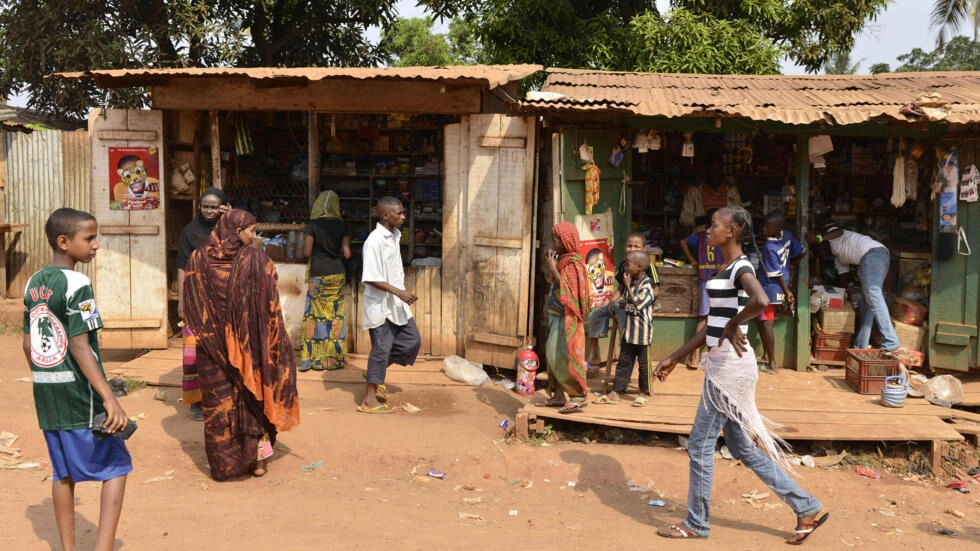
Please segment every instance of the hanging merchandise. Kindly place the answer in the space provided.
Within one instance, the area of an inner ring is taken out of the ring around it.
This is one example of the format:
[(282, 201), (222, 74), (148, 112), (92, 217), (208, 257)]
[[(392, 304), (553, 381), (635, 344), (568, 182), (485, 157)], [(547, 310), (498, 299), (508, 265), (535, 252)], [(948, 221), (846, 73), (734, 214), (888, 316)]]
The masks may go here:
[(647, 136), (647, 143), (650, 150), (660, 150), (662, 146), (662, 140), (656, 130), (651, 130)]
[(237, 156), (244, 156), (254, 154), (254, 146), (244, 113), (242, 113), (235, 123), (235, 147)]
[(918, 181), (918, 176), (919, 172), (918, 165), (915, 159), (916, 158), (910, 157), (904, 161), (905, 176), (904, 177), (907, 200), (917, 201)]
[(638, 153), (647, 153), (649, 148), (649, 143), (647, 139), (647, 133), (642, 130), (638, 130), (634, 136), (633, 143), (633, 147), (638, 150)]
[(958, 156), (956, 148), (952, 148), (948, 151), (937, 148), (938, 167), (933, 190), (933, 197), (938, 193), (940, 204), (939, 234), (937, 238), (937, 257), (942, 260), (947, 260), (953, 256), (956, 238), (958, 187), (959, 183)]
[(685, 140), (682, 146), (682, 157), (689, 158), (694, 158), (694, 144), (692, 140), (693, 132), (686, 132), (683, 134)]
[(980, 181), (980, 173), (975, 165), (971, 165), (964, 171), (960, 185), (959, 199), (969, 203), (976, 202), (978, 198), (977, 186)]
[(593, 160), (594, 148), (584, 142), (579, 148), (579, 156), (585, 164), (581, 168), (585, 173), (585, 211), (586, 215), (592, 215), (593, 207), (598, 203), (599, 197), (599, 188), (601, 172)]
[(893, 171), (893, 187), (891, 201), (892, 206), (899, 208), (905, 204), (907, 197), (906, 193), (905, 170), (904, 158), (899, 154), (895, 160)]
[(625, 138), (621, 138), (613, 148), (608, 157), (608, 161), (613, 168), (618, 169), (620, 168), (625, 157), (625, 152), (629, 147), (629, 141)]
[(960, 226), (958, 230), (957, 247), (957, 251), (959, 255), (966, 256), (970, 256), (972, 253), (967, 237), (964, 226)]

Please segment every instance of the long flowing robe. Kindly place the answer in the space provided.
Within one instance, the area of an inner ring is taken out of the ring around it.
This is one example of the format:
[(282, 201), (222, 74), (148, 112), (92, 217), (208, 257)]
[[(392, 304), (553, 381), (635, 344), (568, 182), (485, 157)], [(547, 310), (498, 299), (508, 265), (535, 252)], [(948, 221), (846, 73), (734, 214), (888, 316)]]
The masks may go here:
[(185, 320), (198, 339), (197, 354), (205, 416), (205, 447), (213, 479), (223, 480), (247, 474), (258, 459), (264, 457), (262, 442), (275, 443), (278, 432), (292, 429), (299, 424), (299, 406), (296, 385), (296, 366), (292, 345), (285, 328), (276, 284), (277, 276), (273, 262), (260, 250), (243, 245), (238, 231), (255, 224), (255, 218), (245, 211), (233, 210), (221, 217), (207, 244), (192, 254), (187, 266), (185, 282)]
[(566, 252), (558, 258), (557, 265), (559, 276), (554, 295), (557, 302), (562, 308), (560, 322), (553, 317), (551, 334), (547, 348), (548, 370), (557, 383), (567, 392), (570, 398), (577, 401), (583, 400), (587, 393), (585, 358), (585, 342), (584, 319), (589, 309), (589, 297), (586, 267), (579, 251), (579, 238), (577, 229), (571, 223), (563, 222), (555, 226), (552, 233), (561, 240)]

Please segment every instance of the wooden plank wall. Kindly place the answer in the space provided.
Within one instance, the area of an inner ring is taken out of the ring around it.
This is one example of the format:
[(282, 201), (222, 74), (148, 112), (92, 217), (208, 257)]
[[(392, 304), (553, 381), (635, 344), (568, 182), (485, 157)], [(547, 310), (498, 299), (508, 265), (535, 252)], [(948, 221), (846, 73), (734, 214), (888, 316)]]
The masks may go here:
[[(453, 338), (449, 348), (444, 348), (444, 343), (449, 341), (444, 339), (443, 314), (443, 280), (441, 266), (426, 266), (424, 267), (409, 267), (405, 269), (405, 279), (406, 289), (412, 291), (418, 296), (418, 300), (412, 307), (412, 312), (422, 340), (420, 356), (444, 357), (455, 353), (455, 342)], [(347, 303), (348, 335), (348, 350), (358, 354), (369, 354), (371, 347), (369, 332), (363, 329), (363, 296), (364, 286), (358, 283), (356, 295), (353, 291)]]

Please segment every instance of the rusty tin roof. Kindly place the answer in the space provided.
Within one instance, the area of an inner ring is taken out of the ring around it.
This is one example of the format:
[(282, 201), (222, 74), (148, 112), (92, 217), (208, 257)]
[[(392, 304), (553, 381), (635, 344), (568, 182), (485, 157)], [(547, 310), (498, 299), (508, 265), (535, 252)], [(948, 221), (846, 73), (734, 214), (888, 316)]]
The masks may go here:
[(717, 75), (640, 73), (548, 68), (541, 93), (531, 93), (520, 105), (525, 112), (616, 112), (655, 117), (737, 117), (795, 125), (822, 123), (833, 125), (850, 125), (876, 120), (911, 122), (898, 111), (924, 93), (937, 92), (950, 107), (946, 122), (964, 124), (980, 122), (980, 72), (917, 72), (870, 75)]
[(263, 85), (275, 86), (277, 82), (288, 83), (334, 79), (372, 79), (437, 81), (484, 86), (495, 88), (524, 78), (542, 69), (540, 65), (523, 64), (519, 65), (473, 65), (467, 66), (352, 68), (328, 67), (288, 68), (192, 68), (93, 70), (78, 72), (55, 73), (53, 76), (71, 80), (92, 79), (102, 88), (148, 86), (164, 84), (171, 78), (245, 78), (261, 81)]

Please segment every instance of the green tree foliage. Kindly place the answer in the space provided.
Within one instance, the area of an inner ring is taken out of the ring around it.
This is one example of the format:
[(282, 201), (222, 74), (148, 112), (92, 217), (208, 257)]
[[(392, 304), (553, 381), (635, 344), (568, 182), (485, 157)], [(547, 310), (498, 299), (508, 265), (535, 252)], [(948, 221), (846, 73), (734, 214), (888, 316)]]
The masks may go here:
[(450, 17), (459, 13), (476, 24), (478, 37), (490, 61), (498, 63), (530, 62), (561, 67), (677, 72), (746, 73), (776, 73), (782, 59), (787, 58), (813, 72), (821, 70), (834, 52), (852, 50), (856, 35), (883, 10), (888, 0), (669, 0), (669, 12), (660, 13), (654, 0), (420, 0), (436, 17)]
[(825, 64), (823, 68), (825, 74), (836, 74), (840, 75), (857, 73), (860, 62), (854, 62), (852, 65), (850, 52), (834, 52)]
[(937, 30), (936, 39), (936, 46), (942, 48), (947, 41), (963, 23), (969, 22), (972, 27), (974, 40), (978, 40), (978, 32), (980, 32), (980, 0), (934, 0), (930, 21), (930, 30)]
[(439, 66), (451, 64), (450, 46), (445, 37), (431, 32), (433, 20), (430, 16), (425, 18), (399, 19), (387, 30), (382, 38), (382, 45), (396, 57), (395, 66)]
[(886, 63), (875, 63), (870, 66), (869, 71), (870, 74), (878, 74), (891, 72), (890, 64)]
[(0, 94), (29, 93), (29, 106), (62, 115), (84, 115), (91, 106), (107, 104), (118, 107), (137, 107), (145, 104), (146, 96), (141, 90), (100, 91), (90, 82), (65, 82), (44, 77), (53, 72), (145, 67), (233, 66), (371, 66), (388, 62), (388, 55), (365, 37), (368, 27), (388, 28), (396, 18), (392, 8), (397, 0), (212, 0), (0, 0), (0, 60)]
[(980, 43), (964, 36), (955, 36), (942, 47), (927, 53), (918, 47), (896, 58), (902, 63), (894, 72), (937, 71), (975, 71), (980, 70)]

